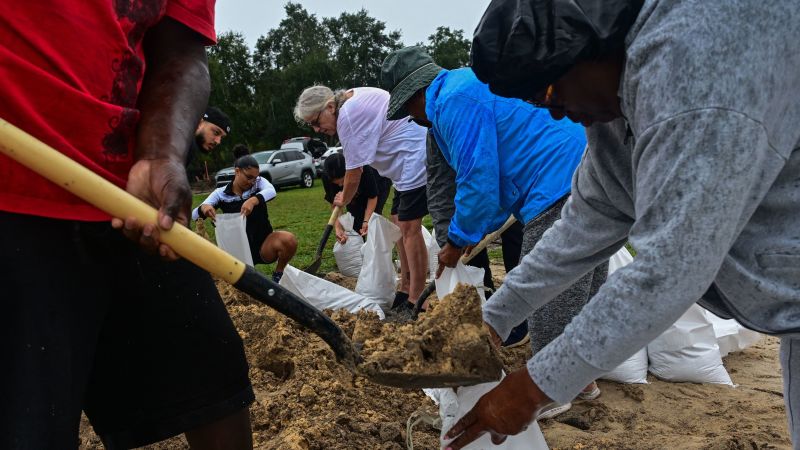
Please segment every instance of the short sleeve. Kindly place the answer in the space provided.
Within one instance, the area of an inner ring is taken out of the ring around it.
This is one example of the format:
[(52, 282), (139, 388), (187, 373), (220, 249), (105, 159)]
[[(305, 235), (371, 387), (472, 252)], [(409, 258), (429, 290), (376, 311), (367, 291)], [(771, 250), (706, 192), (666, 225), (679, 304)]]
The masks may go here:
[(185, 25), (204, 37), (207, 45), (214, 45), (217, 41), (214, 25), (215, 13), (215, 0), (170, 0), (167, 6), (166, 15), (167, 16)]

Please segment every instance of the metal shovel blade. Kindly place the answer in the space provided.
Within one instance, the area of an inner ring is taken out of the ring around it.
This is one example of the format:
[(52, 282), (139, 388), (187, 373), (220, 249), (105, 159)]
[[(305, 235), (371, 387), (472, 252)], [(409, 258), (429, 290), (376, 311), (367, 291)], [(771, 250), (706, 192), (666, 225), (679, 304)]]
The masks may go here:
[(307, 273), (316, 274), (321, 266), (323, 252), (332, 231), (335, 223), (342, 211), (342, 207), (336, 206), (333, 210), (324, 230), (324, 231), (317, 248), (314, 259), (310, 265), (302, 270)]
[(433, 374), (429, 375), (397, 372), (382, 372), (368, 373), (360, 372), (360, 374), (377, 384), (394, 387), (414, 389), (429, 388), (440, 388), (466, 386), (474, 385), (494, 381), (498, 381), (501, 377), (501, 373), (480, 375), (467, 375)]

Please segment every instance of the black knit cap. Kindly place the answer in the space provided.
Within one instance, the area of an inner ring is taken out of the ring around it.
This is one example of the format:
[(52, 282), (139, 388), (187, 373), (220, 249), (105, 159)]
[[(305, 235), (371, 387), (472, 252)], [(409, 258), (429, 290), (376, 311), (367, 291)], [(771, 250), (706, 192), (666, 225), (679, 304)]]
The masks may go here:
[(492, 92), (500, 96), (527, 99), (531, 99), (563, 75), (578, 61), (600, 57), (624, 46), (624, 37), (635, 20), (644, 0), (492, 0), (475, 30), (471, 52), (471, 66), (479, 80), (488, 84)]
[(203, 120), (207, 121), (216, 125), (223, 129), (226, 133), (230, 133), (231, 127), (231, 122), (228, 116), (223, 112), (219, 109), (215, 107), (208, 107), (206, 111), (203, 116)]

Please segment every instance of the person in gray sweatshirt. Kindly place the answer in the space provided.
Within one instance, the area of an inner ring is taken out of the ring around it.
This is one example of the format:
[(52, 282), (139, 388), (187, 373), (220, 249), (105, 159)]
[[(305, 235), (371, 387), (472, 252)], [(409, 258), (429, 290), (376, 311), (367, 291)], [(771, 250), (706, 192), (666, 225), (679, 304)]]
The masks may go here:
[(608, 1), (571, 1), (493, 0), (475, 32), (471, 64), (477, 76), (499, 95), (521, 98), (548, 107), (555, 118), (566, 116), (587, 126), (588, 149), (573, 178), (571, 194), (558, 220), (486, 304), (483, 318), (501, 339), (521, 320), (610, 256), (628, 240), (638, 252), (633, 263), (615, 272), (559, 337), (483, 397), (445, 436), (456, 439), (447, 446), (457, 450), (488, 431), (496, 444), (525, 428), (548, 403), (570, 401), (588, 382), (609, 371), (660, 334), (697, 301), (718, 315), (734, 318), (750, 329), (780, 337), (785, 400), (794, 449), (800, 446), (800, 194), (800, 2), (686, 0)]

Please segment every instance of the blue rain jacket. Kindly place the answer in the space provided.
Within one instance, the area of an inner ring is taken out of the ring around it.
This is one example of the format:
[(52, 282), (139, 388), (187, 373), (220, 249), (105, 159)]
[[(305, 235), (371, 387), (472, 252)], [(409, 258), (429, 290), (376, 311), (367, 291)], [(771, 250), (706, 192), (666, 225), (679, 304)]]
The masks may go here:
[(448, 239), (460, 247), (477, 243), (486, 234), (500, 227), (511, 213), (524, 225), (569, 193), (572, 176), (581, 159), (586, 143), (584, 127), (567, 119), (555, 121), (547, 110), (535, 107), (521, 100), (500, 97), (491, 93), (488, 87), (477, 79), (470, 68), (449, 71), (443, 69), (426, 90), (426, 115), (433, 125), (433, 133), (446, 161), (456, 172), (455, 214), (450, 223)]

